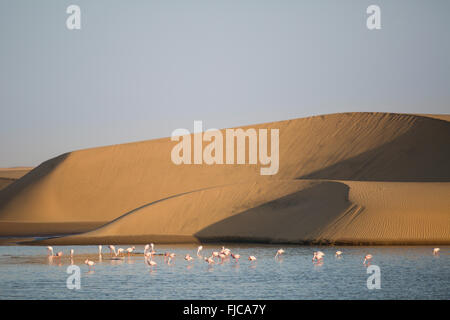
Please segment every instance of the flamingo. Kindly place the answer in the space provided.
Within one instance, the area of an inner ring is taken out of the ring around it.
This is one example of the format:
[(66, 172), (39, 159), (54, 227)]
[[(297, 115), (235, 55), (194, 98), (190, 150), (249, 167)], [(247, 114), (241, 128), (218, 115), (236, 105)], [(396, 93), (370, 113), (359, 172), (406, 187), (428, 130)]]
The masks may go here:
[(55, 257), (60, 258), (62, 257), (63, 253), (61, 250), (60, 252), (56, 253)]
[(184, 259), (187, 261), (191, 261), (194, 259), (188, 254), (187, 253)]
[(169, 253), (168, 256), (168, 264), (170, 264), (173, 258), (174, 259), (176, 255), (175, 253), (174, 253)]
[(197, 256), (200, 257), (201, 257), (200, 253), (203, 249), (203, 246), (200, 245), (197, 250)]
[(255, 256), (249, 256), (248, 260), (251, 261), (256, 261), (257, 260)]
[(222, 248), (220, 252), (222, 254), (226, 255), (226, 256), (230, 255), (231, 251), (231, 250), (227, 248), (226, 249), (223, 245)]
[(115, 246), (111, 245), (109, 245), (110, 253), (111, 257), (113, 254), (113, 252), (116, 257), (117, 255), (115, 250)]
[(319, 251), (315, 252), (314, 252), (313, 258), (312, 261), (322, 261), (323, 258), (325, 254), (323, 252)]
[(438, 255), (440, 251), (440, 248), (434, 248), (433, 251), (433, 255)]
[(130, 255), (135, 249), (134, 245), (133, 247), (129, 248), (126, 249), (126, 251), (128, 254), (129, 257)]
[(116, 256), (120, 256), (124, 251), (124, 249), (123, 248), (119, 248), (117, 251)]
[(150, 260), (148, 259), (146, 259), (147, 266), (148, 265), (151, 267), (157, 266), (157, 263), (150, 258)]
[(50, 246), (47, 247), (48, 252), (48, 256), (54, 256), (53, 248)]
[(275, 257), (276, 259), (278, 255), (279, 256), (280, 256), (286, 252), (282, 249), (279, 249), (276, 254)]
[(215, 251), (213, 253), (212, 251), (212, 256), (215, 257), (219, 257), (219, 252)]
[(98, 252), (100, 257), (102, 254), (102, 245), (99, 245), (98, 248)]
[(87, 265), (88, 265), (89, 269), (90, 271), (92, 266), (93, 268), (95, 264), (95, 262), (93, 261), (89, 261), (91, 260), (86, 259), (84, 263)]
[[(157, 265), (157, 263), (156, 262), (152, 260), (153, 253), (151, 252), (146, 252), (145, 254), (144, 252), (145, 259), (145, 263), (151, 267), (153, 267)], [(150, 257), (150, 259), (147, 258)]]
[(213, 256), (209, 257), (205, 257), (204, 260), (210, 265), (215, 263), (213, 257)]
[(363, 264), (367, 264), (366, 263), (367, 260), (370, 264), (370, 262), (373, 257), (371, 254), (367, 254), (365, 257)]
[(341, 257), (343, 253), (342, 251), (336, 251), (335, 256), (337, 257)]
[(240, 257), (240, 255), (239, 254), (235, 254), (231, 253), (231, 257), (236, 260), (234, 261), (237, 262), (238, 262), (238, 261)]
[(74, 252), (74, 251), (72, 248), (70, 251), (70, 258), (73, 258)]
[(154, 251), (154, 245), (153, 243), (149, 244), (151, 245), (147, 244), (144, 249), (144, 253), (148, 251), (150, 248), (151, 246), (151, 250), (152, 254), (153, 254), (157, 253)]
[(221, 253), (219, 253), (219, 259), (220, 257), (222, 264), (223, 262), (227, 256), (225, 254)]

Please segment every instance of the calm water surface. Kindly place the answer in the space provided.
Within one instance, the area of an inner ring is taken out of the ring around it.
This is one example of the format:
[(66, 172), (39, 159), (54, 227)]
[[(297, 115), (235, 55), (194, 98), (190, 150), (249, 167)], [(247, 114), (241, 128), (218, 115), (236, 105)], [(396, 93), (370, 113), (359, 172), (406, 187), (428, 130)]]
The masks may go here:
[[(210, 266), (197, 257), (192, 264), (183, 259), (186, 253), (196, 256), (196, 245), (159, 246), (155, 248), (158, 253), (168, 251), (175, 252), (177, 256), (172, 265), (167, 265), (160, 255), (154, 258), (158, 265), (152, 270), (145, 264), (142, 256), (134, 256), (118, 261), (109, 259), (109, 250), (104, 248), (103, 261), (99, 261), (96, 246), (54, 247), (55, 251), (63, 251), (66, 256), (60, 260), (46, 258), (46, 247), (0, 246), (0, 299), (450, 299), (450, 268), (449, 247), (441, 247), (440, 256), (432, 256), (432, 247), (331, 247), (283, 246), (286, 252), (282, 259), (275, 261), (274, 256), (279, 246), (245, 245), (225, 245), (242, 256), (240, 263), (230, 261)], [(363, 257), (370, 252), (374, 257), (372, 264), (381, 267), (381, 289), (368, 290), (367, 285), (367, 268), (362, 265)], [(66, 284), (68, 275), (66, 271), (71, 262), (67, 255), (71, 248), (75, 250), (74, 264), (81, 266), (81, 290), (68, 290)], [(316, 249), (326, 254), (322, 265), (312, 263), (312, 253)], [(96, 262), (95, 271), (90, 272), (83, 262), (87, 256)], [(220, 246), (204, 246), (204, 256)], [(254, 264), (245, 259), (250, 255), (255, 255), (258, 259)], [(343, 257), (338, 259), (333, 256), (337, 249), (343, 251)], [(143, 246), (137, 246), (137, 252), (143, 252)]]

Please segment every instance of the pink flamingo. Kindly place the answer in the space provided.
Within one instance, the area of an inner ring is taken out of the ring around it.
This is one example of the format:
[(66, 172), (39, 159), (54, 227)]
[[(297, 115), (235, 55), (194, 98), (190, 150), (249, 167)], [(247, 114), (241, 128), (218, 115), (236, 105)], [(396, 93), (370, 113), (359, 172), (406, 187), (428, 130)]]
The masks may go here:
[(371, 254), (367, 254), (365, 257), (363, 264), (366, 264), (366, 260), (367, 261), (369, 265), (373, 257)]
[(314, 253), (312, 261), (314, 262), (315, 261), (322, 261), (325, 254), (323, 252), (319, 251), (315, 252)]
[(209, 257), (205, 257), (204, 260), (210, 265), (215, 263), (213, 257), (213, 256)]
[(234, 262), (238, 262), (238, 261), (240, 257), (240, 255), (239, 254), (235, 254), (231, 253), (231, 257), (236, 261)]
[(193, 257), (192, 257), (188, 254), (187, 253), (184, 259), (187, 261), (192, 261), (193, 259)]
[(433, 251), (433, 255), (438, 255), (440, 251), (440, 248), (434, 248)]
[(248, 260), (251, 261), (256, 261), (257, 260), (255, 256), (249, 256)]

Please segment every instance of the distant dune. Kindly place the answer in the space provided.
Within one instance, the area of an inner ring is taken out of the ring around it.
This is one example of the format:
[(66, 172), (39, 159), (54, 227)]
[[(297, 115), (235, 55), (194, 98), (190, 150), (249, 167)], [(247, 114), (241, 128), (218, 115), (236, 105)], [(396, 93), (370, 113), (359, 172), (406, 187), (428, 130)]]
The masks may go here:
[(0, 168), (0, 190), (4, 188), (16, 180), (20, 178), (33, 169), (32, 167), (16, 167), (12, 168)]
[(176, 143), (167, 138), (70, 152), (45, 162), (20, 179), (0, 191), (0, 234), (9, 236), (73, 234), (50, 239), (45, 243), (76, 244), (117, 243), (220, 241), (238, 241), (291, 243), (404, 244), (450, 243), (450, 125), (445, 116), (374, 113), (342, 113), (248, 126), (254, 128), (280, 129), (280, 170), (275, 176), (260, 176), (258, 165), (174, 165), (170, 159), (171, 150)]

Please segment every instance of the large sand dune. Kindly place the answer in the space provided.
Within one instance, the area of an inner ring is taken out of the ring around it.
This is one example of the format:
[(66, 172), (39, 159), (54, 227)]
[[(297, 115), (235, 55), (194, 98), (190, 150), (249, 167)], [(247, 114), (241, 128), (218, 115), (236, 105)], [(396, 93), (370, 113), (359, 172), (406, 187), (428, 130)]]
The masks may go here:
[[(77, 235), (48, 240), (53, 243), (77, 243), (167, 241), (233, 241), (355, 243), (450, 243), (450, 165), (450, 125), (442, 115), (439, 119), (428, 116), (376, 113), (347, 113), (306, 118), (250, 126), (254, 128), (280, 129), (280, 170), (275, 176), (261, 176), (257, 165), (174, 165), (170, 159), (170, 151), (176, 143), (168, 138), (71, 152), (45, 162), (19, 180), (0, 191), (0, 235), (33, 235), (83, 232)], [(45, 230), (45, 223), (52, 226), (51, 230)]]

